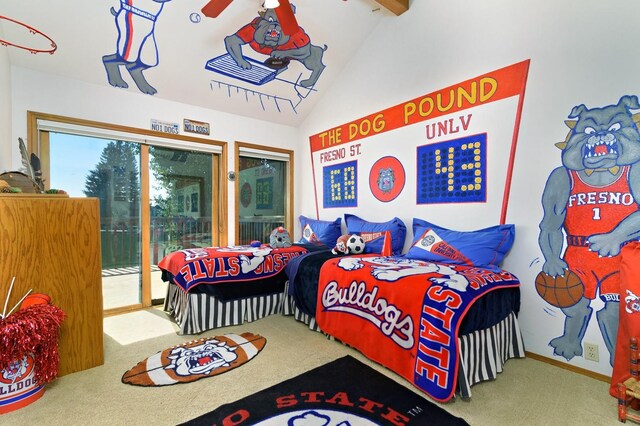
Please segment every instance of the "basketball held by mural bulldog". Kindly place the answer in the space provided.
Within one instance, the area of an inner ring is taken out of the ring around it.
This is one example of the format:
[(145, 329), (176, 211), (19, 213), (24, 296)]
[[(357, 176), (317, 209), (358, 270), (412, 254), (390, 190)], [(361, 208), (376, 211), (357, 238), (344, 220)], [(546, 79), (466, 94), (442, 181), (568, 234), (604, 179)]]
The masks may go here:
[(535, 281), (536, 289), (539, 295), (548, 303), (555, 307), (566, 308), (574, 305), (584, 296), (584, 287), (578, 275), (571, 271), (567, 271), (566, 274), (554, 277), (542, 272), (537, 275)]

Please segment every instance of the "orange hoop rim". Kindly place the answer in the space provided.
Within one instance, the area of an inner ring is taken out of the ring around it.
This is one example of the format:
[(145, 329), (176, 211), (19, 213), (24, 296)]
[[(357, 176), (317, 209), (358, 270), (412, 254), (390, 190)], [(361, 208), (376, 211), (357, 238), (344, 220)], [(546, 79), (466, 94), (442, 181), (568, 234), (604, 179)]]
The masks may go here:
[(27, 29), (30, 33), (39, 35), (43, 37), (49, 41), (52, 49), (43, 50), (45, 49), (38, 49), (13, 43), (3, 39), (0, 39), (0, 45), (5, 46), (10, 46), (29, 51), (29, 52), (33, 54), (40, 53), (46, 53), (53, 54), (57, 49), (57, 44), (49, 36), (42, 32), (28, 25), (21, 22), (5, 16), (0, 16), (0, 20), (6, 20), (14, 23)]

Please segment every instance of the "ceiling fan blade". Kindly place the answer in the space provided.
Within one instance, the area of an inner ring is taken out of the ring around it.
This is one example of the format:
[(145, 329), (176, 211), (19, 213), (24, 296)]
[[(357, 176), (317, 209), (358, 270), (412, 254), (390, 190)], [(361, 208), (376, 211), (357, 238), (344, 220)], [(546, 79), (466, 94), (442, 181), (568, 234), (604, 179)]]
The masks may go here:
[(211, 18), (216, 18), (230, 5), (233, 0), (210, 0), (201, 10), (204, 15)]
[(288, 0), (279, 0), (279, 6), (275, 10), (279, 22), (282, 29), (283, 33), (290, 36), (297, 32), (299, 28), (298, 24), (291, 6)]

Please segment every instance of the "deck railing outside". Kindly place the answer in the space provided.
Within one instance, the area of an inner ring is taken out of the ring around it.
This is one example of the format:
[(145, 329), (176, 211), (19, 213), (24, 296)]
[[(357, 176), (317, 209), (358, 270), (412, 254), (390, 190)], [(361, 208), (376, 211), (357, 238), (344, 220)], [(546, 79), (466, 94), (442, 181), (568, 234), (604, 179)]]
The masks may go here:
[[(213, 237), (211, 218), (165, 217), (152, 217), (150, 222), (151, 248), (151, 253), (150, 257), (152, 265), (156, 265), (168, 253), (181, 249), (212, 246)], [(140, 233), (139, 222), (137, 218), (127, 222), (120, 221), (114, 224), (110, 224), (103, 218), (101, 227), (102, 269), (137, 267), (140, 263)], [(238, 245), (248, 244), (255, 239), (268, 244), (271, 231), (278, 226), (284, 226), (284, 216), (253, 216), (239, 219), (239, 237)]]

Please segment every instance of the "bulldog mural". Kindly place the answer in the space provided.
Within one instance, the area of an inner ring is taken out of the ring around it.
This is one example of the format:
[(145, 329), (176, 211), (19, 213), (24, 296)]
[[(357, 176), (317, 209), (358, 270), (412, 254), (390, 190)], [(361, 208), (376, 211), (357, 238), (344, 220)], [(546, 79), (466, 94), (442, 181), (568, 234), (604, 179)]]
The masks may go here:
[(583, 292), (571, 306), (560, 306), (565, 316), (563, 335), (553, 339), (548, 344), (554, 348), (554, 355), (561, 356), (568, 360), (583, 354), (582, 341), (593, 312), (592, 301), (598, 296), (605, 304), (596, 314), (599, 329), (610, 354), (610, 363), (613, 364), (618, 325), (620, 294), (620, 252), (623, 245), (640, 237), (640, 212), (638, 206), (640, 193), (640, 137), (636, 119), (630, 111), (640, 109), (637, 96), (623, 96), (616, 105), (589, 109), (583, 105), (574, 106), (566, 124), (571, 129), (565, 141), (556, 145), (562, 150), (562, 164), (549, 175), (542, 197), (543, 218), (540, 224), (539, 245), (545, 260), (541, 271), (558, 281), (574, 272), (582, 282)]
[(157, 93), (156, 89), (148, 83), (143, 73), (146, 69), (157, 66), (159, 62), (155, 33), (156, 22), (165, 4), (172, 0), (132, 0), (128, 2), (121, 1), (119, 9), (111, 8), (111, 13), (115, 18), (115, 23), (118, 35), (115, 53), (103, 56), (102, 61), (106, 70), (109, 84), (114, 87), (121, 88), (129, 88), (121, 74), (120, 67), (124, 67), (129, 74), (140, 91), (146, 94), (153, 95)]
[[(254, 51), (270, 56), (264, 63), (273, 68), (278, 68), (280, 73), (285, 70), (290, 60), (296, 60), (303, 64), (311, 73), (307, 79), (301, 81), (300, 85), (306, 88), (312, 87), (318, 80), (325, 67), (322, 61), (324, 52), (328, 46), (321, 47), (311, 44), (310, 38), (300, 26), (297, 32), (290, 36), (283, 33), (274, 9), (267, 9), (263, 12), (260, 12), (258, 17), (232, 35), (227, 36), (224, 41), (227, 52), (242, 69), (251, 69), (252, 65), (242, 54), (242, 46), (248, 44)], [(295, 6), (291, 6), (295, 14)]]

